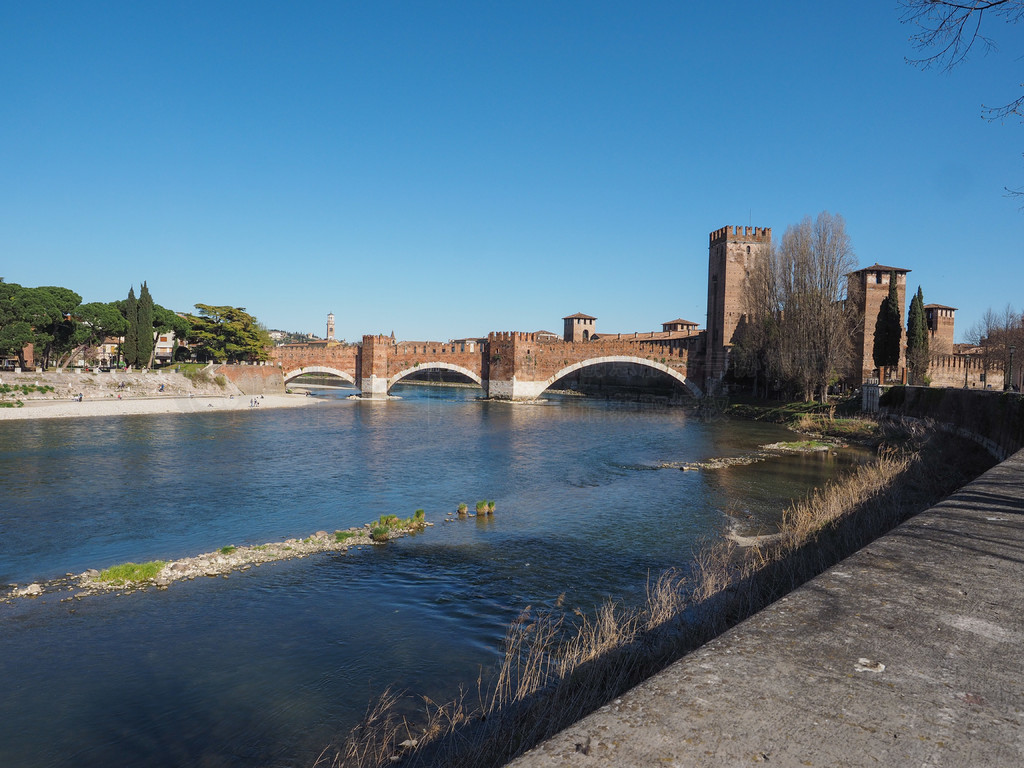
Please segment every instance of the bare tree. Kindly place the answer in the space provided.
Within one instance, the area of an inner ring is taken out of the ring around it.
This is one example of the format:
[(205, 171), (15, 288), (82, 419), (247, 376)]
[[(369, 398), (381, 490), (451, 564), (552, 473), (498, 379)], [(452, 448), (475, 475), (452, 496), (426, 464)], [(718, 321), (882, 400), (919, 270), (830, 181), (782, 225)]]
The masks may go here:
[(753, 396), (758, 395), (763, 384), (763, 393), (767, 398), (772, 382), (780, 379), (780, 324), (781, 320), (779, 290), (778, 257), (771, 242), (754, 247), (758, 249), (745, 285), (743, 295), (744, 317), (737, 329), (737, 342), (729, 359), (736, 375), (753, 378)]
[[(1015, 355), (1018, 350), (1024, 355), (1024, 313), (1017, 313), (1009, 303), (999, 313), (989, 307), (982, 316), (967, 332), (965, 337), (967, 342), (980, 348), (980, 355), (986, 376), (992, 370), (1002, 370), (1008, 378), (1011, 374), (1009, 369), (1011, 356), (1015, 356), (1014, 365), (1015, 370), (1020, 370), (1021, 357)], [(1012, 347), (1014, 354), (1010, 355)]]
[(850, 350), (853, 322), (844, 302), (845, 276), (855, 268), (853, 251), (842, 216), (822, 212), (813, 222), (809, 217), (786, 230), (779, 246), (771, 248), (752, 270), (745, 293), (749, 328), (753, 329), (747, 352), (764, 355), (763, 370), (776, 372), (794, 391), (810, 401), (817, 392), (824, 401), (829, 383), (843, 369)]
[[(911, 45), (922, 54), (920, 58), (908, 58), (908, 62), (923, 69), (936, 68), (948, 71), (965, 62), (971, 54), (979, 50), (984, 53), (997, 49), (996, 41), (985, 33), (988, 23), (1014, 24), (1024, 19), (1024, 0), (899, 0), (902, 10), (901, 21), (917, 27), (919, 31), (910, 36)], [(1024, 119), (1024, 94), (1008, 103), (994, 107), (982, 105), (983, 115), (991, 121), (1001, 121), (1013, 116)], [(1014, 195), (1024, 194), (1023, 190), (1007, 190)]]

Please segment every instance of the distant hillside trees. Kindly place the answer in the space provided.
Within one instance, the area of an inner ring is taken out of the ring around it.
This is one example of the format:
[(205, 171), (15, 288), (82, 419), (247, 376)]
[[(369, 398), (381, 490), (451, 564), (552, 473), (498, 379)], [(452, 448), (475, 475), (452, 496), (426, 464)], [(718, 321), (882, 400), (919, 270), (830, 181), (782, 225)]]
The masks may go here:
[(835, 380), (848, 359), (855, 319), (845, 305), (845, 276), (855, 268), (853, 249), (842, 216), (822, 212), (813, 221), (808, 217), (786, 230), (778, 246), (765, 247), (750, 273), (743, 299), (747, 314), (734, 355), (740, 373), (777, 381), (783, 388), (808, 400), (826, 397), (828, 385)]

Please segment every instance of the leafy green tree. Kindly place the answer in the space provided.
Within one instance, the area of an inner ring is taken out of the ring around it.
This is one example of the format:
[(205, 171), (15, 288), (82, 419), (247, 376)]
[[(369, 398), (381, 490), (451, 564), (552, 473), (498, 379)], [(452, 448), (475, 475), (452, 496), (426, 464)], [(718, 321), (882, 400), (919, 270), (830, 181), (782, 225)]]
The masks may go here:
[(902, 337), (901, 311), (897, 287), (897, 272), (890, 272), (890, 278), (888, 295), (881, 305), (876, 320), (873, 339), (873, 362), (880, 371), (882, 380), (885, 380), (884, 369), (897, 366), (899, 362)]
[(154, 341), (149, 363), (151, 368), (153, 364), (156, 350), (156, 340), (161, 333), (174, 332), (175, 343), (179, 344), (188, 337), (191, 330), (189, 322), (183, 317), (174, 312), (154, 303), (153, 310), (153, 324), (154, 330), (153, 337)]
[(917, 292), (911, 302), (908, 313), (907, 332), (907, 362), (913, 384), (923, 383), (927, 374), (929, 362), (929, 337), (921, 287), (919, 286)]
[(138, 313), (138, 301), (135, 295), (134, 286), (131, 286), (127, 299), (120, 304), (122, 313), (126, 321), (127, 325), (121, 347), (121, 353), (126, 366), (135, 366), (138, 358), (139, 342)]
[(154, 328), (154, 303), (144, 280), (141, 286), (137, 307), (137, 339), (136, 366), (141, 367), (151, 367), (155, 345)]
[[(30, 327), (30, 342), (34, 347), (38, 364), (45, 368), (53, 354), (58, 354), (70, 344), (74, 326), (69, 317), (81, 302), (80, 295), (66, 288), (55, 286), (44, 286), (33, 288), (18, 287), (11, 297), (11, 306), (19, 328), (24, 329), (23, 323)], [(19, 351), (19, 360), (22, 366), (27, 362)]]
[(121, 312), (119, 303), (102, 303), (94, 302), (81, 305), (73, 315), (74, 328), (71, 338), (73, 345), (58, 362), (58, 366), (66, 366), (80, 353), (90, 348), (99, 346), (108, 336), (117, 337), (123, 336), (127, 329), (127, 322)]
[(255, 317), (247, 313), (244, 307), (236, 307), (195, 304), (199, 314), (186, 316), (191, 328), (188, 337), (190, 346), (195, 348), (200, 358), (216, 361), (236, 362), (245, 361), (249, 362), (267, 360), (268, 349), (272, 344), (267, 333), (257, 322)]
[(33, 332), (31, 322), (25, 318), (22, 312), (22, 298), (21, 293), (27, 289), (15, 283), (5, 283), (0, 280), (0, 356), (18, 358), (20, 367), (27, 368), (27, 362), (24, 356), (24, 348), (33, 342)]

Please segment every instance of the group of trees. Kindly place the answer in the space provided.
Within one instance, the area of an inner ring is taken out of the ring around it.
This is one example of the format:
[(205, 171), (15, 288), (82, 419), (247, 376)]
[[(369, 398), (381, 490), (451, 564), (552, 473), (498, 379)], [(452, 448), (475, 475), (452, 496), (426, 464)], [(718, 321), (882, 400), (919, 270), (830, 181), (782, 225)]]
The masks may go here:
[(995, 368), (1005, 371), (1008, 378), (1011, 374), (1011, 362), (1015, 371), (1020, 371), (1024, 349), (1024, 312), (1017, 313), (1012, 306), (1008, 305), (999, 311), (988, 308), (980, 319), (969, 329), (965, 337), (967, 342), (979, 348), (979, 355), (986, 370)]
[(198, 315), (187, 315), (186, 319), (190, 325), (189, 344), (201, 359), (235, 362), (240, 361), (265, 361), (268, 357), (268, 349), (274, 345), (266, 329), (257, 323), (256, 318), (246, 312), (245, 308), (197, 304)]
[(857, 319), (844, 301), (845, 277), (855, 266), (853, 250), (841, 216), (823, 212), (812, 221), (809, 217), (786, 230), (779, 245), (765, 244), (754, 261), (744, 295), (746, 322), (741, 326), (739, 340), (733, 351), (734, 372), (742, 376), (753, 376), (756, 391), (762, 384), (766, 393), (770, 387), (782, 388), (810, 400), (817, 394), (824, 398), (828, 386), (846, 366)]
[[(812, 221), (809, 217), (786, 230), (779, 245), (765, 244), (755, 256), (744, 291), (745, 320), (738, 330), (738, 340), (732, 351), (733, 374), (754, 379), (754, 394), (775, 389), (810, 400), (816, 395), (823, 399), (829, 386), (853, 366), (853, 340), (863, 319), (845, 299), (846, 276), (855, 270), (855, 257), (842, 216), (823, 212)], [(887, 298), (883, 301), (873, 326), (873, 362), (882, 370), (898, 365), (903, 345), (902, 311), (895, 272), (890, 278)], [(922, 292), (919, 287), (909, 311), (906, 344), (908, 366), (917, 381), (926, 375), (929, 357), (928, 332)]]
[(157, 338), (162, 334), (172, 331), (178, 344), (177, 355), (194, 355), (201, 360), (232, 362), (266, 360), (270, 339), (253, 316), (238, 308), (196, 304), (199, 314), (182, 316), (153, 302), (147, 284), (143, 281), (138, 298), (132, 286), (126, 299), (109, 303), (95, 302), (83, 304), (80, 295), (69, 289), (55, 286), (28, 287), (0, 281), (0, 357), (16, 357), (21, 367), (28, 367), (24, 349), (32, 344), (37, 365), (63, 367), (99, 346), (108, 338), (119, 338), (121, 359), (126, 366), (150, 367), (154, 364)]

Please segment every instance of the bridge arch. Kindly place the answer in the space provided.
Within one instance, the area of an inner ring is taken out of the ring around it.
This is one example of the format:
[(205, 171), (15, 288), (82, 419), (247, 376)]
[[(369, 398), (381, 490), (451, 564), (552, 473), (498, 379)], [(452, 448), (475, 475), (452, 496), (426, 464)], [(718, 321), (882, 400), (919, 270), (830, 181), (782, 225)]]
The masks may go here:
[(592, 358), (568, 365), (541, 384), (537, 396), (541, 394), (561, 378), (581, 369), (607, 363), (631, 363), (660, 371), (681, 384), (696, 398), (702, 398), (703, 394), (699, 387), (683, 374), (676, 370), (662, 363), (650, 359), (633, 356), (617, 355)]
[(330, 367), (313, 365), (298, 368), (284, 373), (283, 378), (286, 383), (299, 376), (305, 374), (325, 374), (335, 376), (355, 386), (356, 382), (353, 375), (342, 370)]
[(415, 366), (404, 369), (388, 379), (387, 386), (388, 391), (401, 380), (414, 373), (419, 373), (432, 370), (447, 370), (459, 373), (467, 377), (479, 386), (483, 388), (483, 383), (480, 375), (471, 370), (459, 365), (445, 362), (433, 362), (421, 363)]

